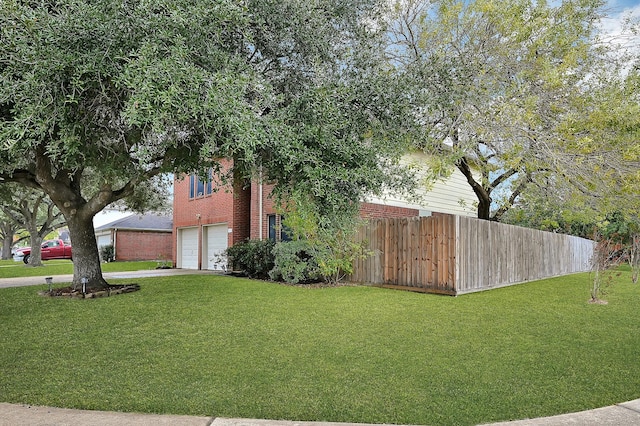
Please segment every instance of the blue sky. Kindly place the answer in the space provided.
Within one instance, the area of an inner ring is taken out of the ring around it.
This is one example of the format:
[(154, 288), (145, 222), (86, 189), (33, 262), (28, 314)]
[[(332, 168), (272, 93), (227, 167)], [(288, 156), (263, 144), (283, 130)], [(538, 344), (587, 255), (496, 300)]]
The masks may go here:
[(636, 7), (640, 5), (640, 0), (613, 0), (608, 2), (611, 6), (618, 8), (629, 8)]
[(637, 17), (640, 13), (640, 0), (610, 0), (607, 2), (611, 10), (612, 14), (620, 14), (627, 11), (634, 11), (634, 13)]

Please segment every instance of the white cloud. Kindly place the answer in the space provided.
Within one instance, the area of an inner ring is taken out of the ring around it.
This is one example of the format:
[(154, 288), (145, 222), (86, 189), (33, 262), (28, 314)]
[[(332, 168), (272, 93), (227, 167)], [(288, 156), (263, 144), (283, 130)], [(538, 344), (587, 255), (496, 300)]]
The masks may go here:
[(640, 33), (633, 30), (634, 25), (636, 30), (640, 28), (638, 24), (640, 21), (640, 4), (635, 4), (638, 0), (631, 0), (635, 3), (613, 0), (608, 3), (608, 16), (600, 21), (598, 26), (600, 34), (600, 40), (604, 43), (607, 50), (610, 55), (618, 60), (622, 59), (622, 63), (628, 64), (620, 70), (623, 75), (627, 73), (640, 56)]
[(615, 0), (608, 3), (610, 13), (608, 17), (602, 20), (599, 27), (604, 40), (611, 43), (616, 46), (629, 49), (640, 50), (640, 36), (632, 33), (630, 25), (634, 20), (636, 21), (640, 20), (640, 4), (631, 4)]

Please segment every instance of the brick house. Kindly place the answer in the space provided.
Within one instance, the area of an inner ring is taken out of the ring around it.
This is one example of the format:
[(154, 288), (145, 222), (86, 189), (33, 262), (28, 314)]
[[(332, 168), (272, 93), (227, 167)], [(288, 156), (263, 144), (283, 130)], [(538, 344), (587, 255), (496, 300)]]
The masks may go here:
[[(174, 240), (173, 259), (175, 267), (186, 269), (221, 269), (226, 267), (226, 261), (220, 254), (229, 246), (247, 239), (271, 239), (280, 240), (279, 230), (281, 218), (277, 215), (270, 196), (271, 186), (254, 182), (247, 186), (215, 188), (210, 182), (193, 174), (174, 179), (173, 214), (173, 230)], [(428, 216), (435, 212), (446, 213), (468, 216), (475, 216), (476, 212), (473, 206), (476, 198), (463, 175), (457, 171), (444, 182), (437, 182), (420, 194), (424, 202), (420, 205), (391, 197), (365, 200), (361, 207), (361, 216), (366, 218), (383, 217), (399, 218), (403, 217)]]
[(173, 219), (171, 214), (148, 213), (143, 215), (131, 214), (95, 228), (97, 242), (99, 247), (110, 244), (114, 246), (115, 260), (127, 261), (146, 260), (154, 260), (171, 261), (173, 253)]

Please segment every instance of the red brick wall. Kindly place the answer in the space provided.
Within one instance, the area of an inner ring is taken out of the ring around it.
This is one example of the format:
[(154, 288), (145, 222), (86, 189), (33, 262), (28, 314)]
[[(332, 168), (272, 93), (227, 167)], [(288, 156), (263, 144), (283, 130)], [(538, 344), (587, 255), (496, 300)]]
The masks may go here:
[[(251, 226), (250, 239), (260, 239), (261, 235), (263, 240), (268, 238), (268, 216), (276, 213), (274, 203), (270, 196), (273, 185), (261, 185), (257, 183), (252, 184), (251, 203)], [(262, 223), (260, 223), (260, 205), (260, 190), (262, 190)], [(262, 228), (262, 234), (260, 232), (260, 228)]]
[(189, 199), (189, 182), (188, 177), (181, 179), (177, 179), (174, 183), (173, 218), (174, 229), (189, 226), (196, 226), (200, 224), (211, 224), (227, 222), (231, 225), (233, 218), (233, 196), (229, 187), (220, 189), (212, 194), (207, 196), (193, 199)]
[[(274, 203), (270, 196), (273, 185), (260, 185), (254, 181), (248, 188), (235, 191), (235, 197), (231, 190), (231, 186), (222, 187), (210, 195), (194, 199), (189, 199), (189, 178), (174, 180), (173, 221), (173, 239), (177, 239), (177, 229), (185, 227), (198, 227), (201, 241), (202, 226), (220, 223), (227, 223), (228, 227), (233, 230), (229, 235), (228, 240), (229, 246), (249, 238), (253, 239), (268, 238), (268, 216), (275, 213)], [(419, 215), (419, 211), (414, 209), (365, 203), (361, 206), (360, 213), (363, 218), (389, 218), (412, 217)], [(174, 265), (177, 258), (177, 245), (174, 240), (172, 254)], [(260, 216), (260, 190), (262, 190), (262, 221), (259, 220)]]
[(360, 216), (363, 218), (399, 218), (419, 216), (419, 210), (401, 207), (391, 206), (369, 203), (363, 203), (360, 208)]
[(240, 179), (234, 179), (233, 192), (233, 206), (232, 219), (233, 231), (231, 235), (231, 240), (230, 245), (238, 243), (250, 238), (251, 226), (251, 197), (252, 193), (251, 186), (251, 182), (246, 182)]
[(121, 230), (115, 231), (115, 240), (116, 260), (122, 261), (145, 260), (171, 260), (173, 251), (173, 236), (171, 232), (136, 231)]
[[(232, 228), (234, 223), (233, 210), (234, 198), (230, 187), (222, 187), (212, 194), (203, 197), (192, 199), (189, 198), (189, 177), (185, 176), (183, 179), (177, 178), (174, 181), (173, 210), (173, 233), (176, 243), (178, 234), (177, 229), (185, 227), (199, 227), (199, 232), (201, 233), (203, 225), (222, 223), (227, 223), (228, 227)], [(173, 244), (172, 258), (175, 264), (177, 257), (177, 243)], [(232, 245), (233, 234), (229, 234), (228, 245)]]
[[(249, 185), (245, 188), (245, 183), (239, 183), (233, 191), (231, 184), (219, 188), (214, 193), (193, 199), (189, 199), (189, 176), (174, 181), (173, 218), (173, 233), (177, 243), (178, 229), (186, 227), (199, 227), (199, 240), (202, 241), (202, 227), (208, 225), (226, 223), (229, 229), (233, 230), (228, 236), (228, 245), (230, 246), (251, 237), (253, 220), (251, 214), (253, 185)], [(177, 257), (177, 244), (174, 244), (172, 255), (175, 264)], [(229, 168), (232, 162), (227, 161), (224, 167)]]

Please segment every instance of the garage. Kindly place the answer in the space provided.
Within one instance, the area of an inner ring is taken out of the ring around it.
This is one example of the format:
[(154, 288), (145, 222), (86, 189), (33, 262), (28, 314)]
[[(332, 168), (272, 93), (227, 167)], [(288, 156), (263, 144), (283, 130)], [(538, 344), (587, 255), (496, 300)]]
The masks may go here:
[(228, 228), (226, 223), (222, 224), (217, 224), (203, 227), (203, 260), (202, 264), (204, 268), (211, 270), (225, 270), (227, 262), (224, 252), (228, 246)]
[(111, 232), (109, 232), (109, 233), (101, 235), (97, 235), (97, 244), (99, 248), (105, 246), (112, 244), (111, 237)]
[(198, 269), (198, 230), (197, 226), (192, 228), (188, 228), (178, 229), (177, 250), (178, 259), (177, 260), (177, 267), (184, 269)]

